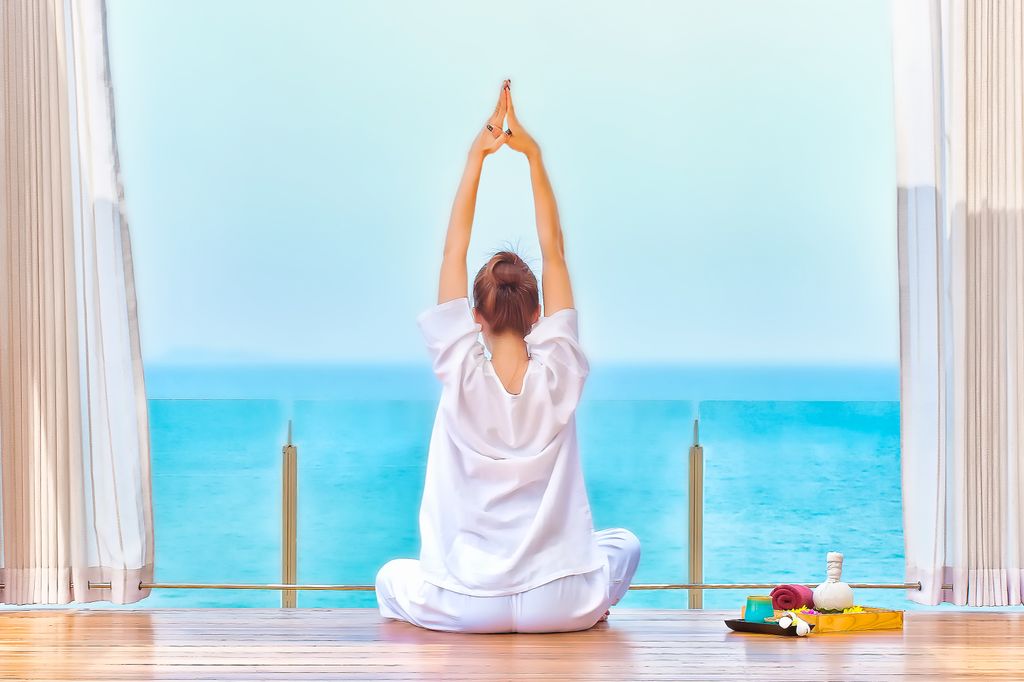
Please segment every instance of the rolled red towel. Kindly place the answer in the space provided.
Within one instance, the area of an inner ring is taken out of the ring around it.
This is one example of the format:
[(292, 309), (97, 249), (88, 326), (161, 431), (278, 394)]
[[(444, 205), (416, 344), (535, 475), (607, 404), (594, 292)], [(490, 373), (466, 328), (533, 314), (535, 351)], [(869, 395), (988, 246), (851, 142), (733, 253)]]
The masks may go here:
[(789, 610), (804, 606), (813, 608), (813, 594), (812, 589), (803, 585), (786, 584), (778, 586), (771, 591), (770, 595), (772, 598), (773, 608), (777, 610)]

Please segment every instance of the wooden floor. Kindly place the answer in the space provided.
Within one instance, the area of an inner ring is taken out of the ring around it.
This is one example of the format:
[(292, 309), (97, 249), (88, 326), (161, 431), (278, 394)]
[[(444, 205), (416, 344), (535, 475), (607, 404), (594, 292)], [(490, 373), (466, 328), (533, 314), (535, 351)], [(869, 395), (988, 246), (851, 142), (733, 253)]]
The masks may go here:
[(180, 680), (327, 679), (532, 680), (623, 680), (646, 679), (752, 680), (933, 679), (1024, 679), (1024, 613), (907, 613), (905, 631), (815, 635), (805, 638), (782, 638), (728, 632), (719, 612), (634, 610), (613, 613), (612, 621), (585, 632), (553, 635), (455, 635), (425, 631), (401, 623), (384, 621), (371, 610), (254, 610), (204, 609), (136, 611), (34, 611), (0, 612), (0, 679), (111, 680), (138, 679)]

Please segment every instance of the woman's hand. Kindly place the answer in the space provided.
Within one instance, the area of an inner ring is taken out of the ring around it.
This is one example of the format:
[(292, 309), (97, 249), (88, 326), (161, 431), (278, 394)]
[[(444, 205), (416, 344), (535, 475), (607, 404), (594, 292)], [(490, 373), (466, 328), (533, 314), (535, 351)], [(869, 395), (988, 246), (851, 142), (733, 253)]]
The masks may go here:
[(506, 131), (507, 143), (509, 147), (526, 155), (531, 156), (539, 153), (539, 145), (525, 130), (516, 115), (510, 90), (510, 82), (507, 80), (503, 92), (508, 121), (508, 131)]
[(508, 101), (507, 97), (509, 82), (507, 79), (503, 84), (495, 108), (485, 126), (476, 137), (471, 148), (470, 154), (483, 158), (497, 151), (510, 138), (510, 133), (502, 130), (503, 124), (506, 116)]

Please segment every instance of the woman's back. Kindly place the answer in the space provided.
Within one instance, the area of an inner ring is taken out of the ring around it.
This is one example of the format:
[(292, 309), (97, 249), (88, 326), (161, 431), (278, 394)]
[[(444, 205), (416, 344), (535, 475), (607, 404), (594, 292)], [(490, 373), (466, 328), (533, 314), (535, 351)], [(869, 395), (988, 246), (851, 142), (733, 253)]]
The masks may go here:
[(455, 299), (429, 309), (418, 320), (443, 388), (431, 441), (420, 521), (422, 542), (421, 560), (426, 580), (446, 589), (482, 596), (517, 593), (566, 575), (588, 572), (603, 565), (592, 536), (593, 524), (581, 472), (574, 414), (589, 369), (579, 344), (575, 309), (566, 309), (540, 320), (525, 338), (531, 357), (518, 394), (509, 393), (486, 357), (467, 299)]

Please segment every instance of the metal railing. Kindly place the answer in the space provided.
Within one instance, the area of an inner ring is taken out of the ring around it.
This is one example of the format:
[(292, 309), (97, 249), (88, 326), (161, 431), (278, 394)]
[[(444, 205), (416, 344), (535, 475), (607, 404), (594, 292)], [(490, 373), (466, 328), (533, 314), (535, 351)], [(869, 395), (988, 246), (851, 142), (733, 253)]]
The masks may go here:
[[(353, 591), (370, 592), (375, 591), (375, 587), (370, 585), (270, 583), (264, 584), (230, 583), (152, 583), (140, 582), (139, 589), (198, 589), (259, 590), (292, 592), (297, 591)], [(778, 583), (739, 583), (731, 584), (695, 583), (635, 584), (630, 586), (629, 590), (682, 590), (693, 591), (743, 589), (768, 589), (776, 587)], [(912, 583), (849, 583), (851, 588), (864, 589), (921, 589), (921, 582)], [(110, 582), (97, 582), (89, 581), (89, 589), (110, 589)], [(799, 583), (808, 587), (815, 587), (819, 583)], [(952, 585), (943, 585), (943, 589), (952, 589)]]
[[(297, 535), (298, 483), (297, 469), (298, 451), (292, 440), (292, 422), (288, 420), (287, 441), (282, 448), (282, 517), (281, 582), (260, 584), (240, 583), (178, 583), (140, 582), (139, 589), (238, 590), (281, 591), (281, 608), (296, 608), (298, 591), (372, 592), (376, 588), (372, 585), (344, 584), (298, 584), (297, 579), (298, 539)], [(632, 584), (629, 590), (685, 590), (688, 594), (688, 608), (703, 609), (703, 590), (771, 589), (778, 583), (703, 583), (703, 507), (704, 461), (703, 448), (699, 441), (699, 418), (694, 420), (693, 441), (689, 449), (688, 476), (689, 509), (688, 532), (688, 562), (689, 578), (695, 582), (670, 583)], [(921, 590), (921, 582), (909, 583), (849, 583), (853, 589), (906, 589)], [(89, 589), (110, 589), (110, 582), (89, 581)], [(944, 584), (941, 589), (952, 590), (952, 585)], [(818, 583), (801, 583), (813, 588)]]
[[(298, 514), (297, 510), (298, 490), (297, 461), (297, 448), (292, 442), (292, 421), (288, 420), (287, 443), (282, 447), (282, 549), (281, 553), (282, 567), (282, 584), (291, 585), (297, 583), (297, 563), (298, 553), (297, 540)], [(281, 594), (281, 608), (295, 608), (297, 604), (297, 591), (284, 588)]]
[[(689, 451), (688, 476), (689, 515), (688, 522), (688, 563), (689, 579), (699, 586), (703, 581), (703, 521), (704, 465), (703, 448), (700, 444), (699, 435), (699, 413), (698, 418), (694, 419), (693, 432), (693, 440)], [(697, 587), (688, 590), (688, 608), (699, 609), (703, 608), (703, 589), (714, 589), (710, 588)]]

